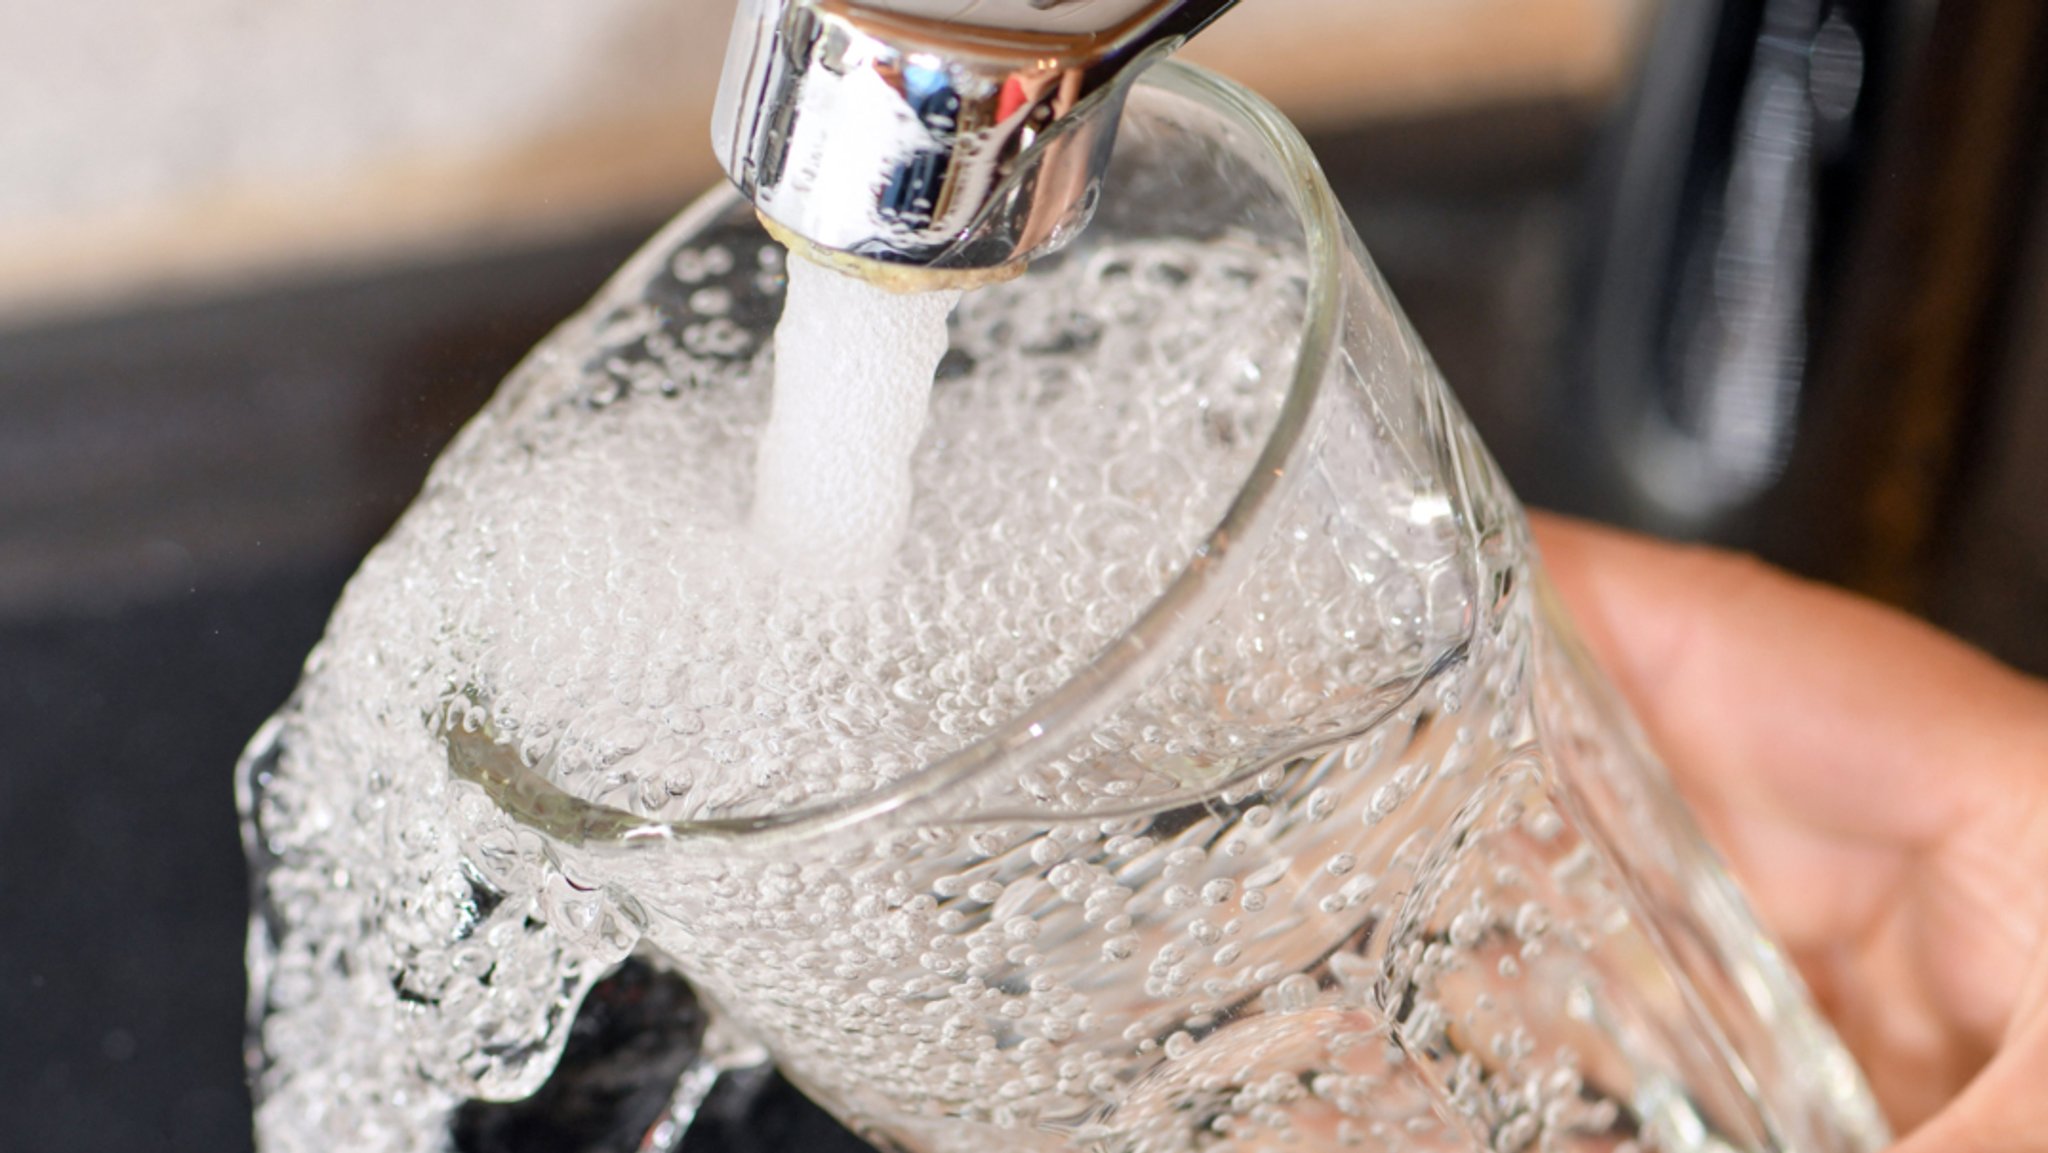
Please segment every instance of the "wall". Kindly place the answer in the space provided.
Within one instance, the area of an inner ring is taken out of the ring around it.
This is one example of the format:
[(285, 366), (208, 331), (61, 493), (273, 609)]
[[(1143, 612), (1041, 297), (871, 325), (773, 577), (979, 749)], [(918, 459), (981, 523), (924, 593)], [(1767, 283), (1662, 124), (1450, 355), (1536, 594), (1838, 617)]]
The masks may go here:
[[(363, 266), (424, 249), (475, 249), (513, 237), (529, 242), (676, 203), (715, 177), (704, 131), (730, 21), (729, 0), (82, 0), (0, 6), (0, 326), (301, 267)], [(1642, 0), (1253, 0), (1233, 12), (1197, 46), (1197, 55), (1274, 96), (1293, 116), (1316, 123), (1540, 94), (1603, 95), (1619, 77)]]

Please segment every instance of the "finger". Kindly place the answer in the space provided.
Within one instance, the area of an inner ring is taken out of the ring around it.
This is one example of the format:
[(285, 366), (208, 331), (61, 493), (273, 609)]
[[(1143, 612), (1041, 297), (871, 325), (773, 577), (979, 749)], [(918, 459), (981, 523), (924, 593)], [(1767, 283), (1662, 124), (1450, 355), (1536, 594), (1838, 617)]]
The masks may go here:
[(1663, 545), (1551, 517), (1537, 528), (1548, 568), (1591, 645), (1627, 696), (1771, 925), (1800, 959), (1858, 1048), (1906, 1079), (1937, 1086), (1973, 1069), (1984, 1046), (1998, 1044), (2048, 920), (2048, 816), (2048, 689), (1905, 616), (1720, 552)]
[(1589, 642), (1671, 759), (1719, 802), (1880, 848), (1927, 846), (1991, 807), (2040, 791), (2041, 773), (2032, 767), (2048, 743), (2048, 691), (1954, 640), (1891, 610), (1789, 577), (1742, 558), (1698, 548), (1675, 548), (1560, 518), (1542, 517), (1537, 530), (1546, 566)]

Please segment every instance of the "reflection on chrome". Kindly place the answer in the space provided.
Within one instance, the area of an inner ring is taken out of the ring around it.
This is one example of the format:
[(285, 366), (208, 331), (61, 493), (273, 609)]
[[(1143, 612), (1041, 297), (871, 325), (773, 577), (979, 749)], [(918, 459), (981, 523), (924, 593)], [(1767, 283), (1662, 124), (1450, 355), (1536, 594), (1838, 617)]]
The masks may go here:
[(903, 0), (861, 5), (843, 0), (741, 0), (714, 116), (714, 144), (728, 174), (770, 223), (824, 252), (939, 270), (983, 270), (1007, 266), (1058, 247), (1090, 217), (1129, 79), (1223, 13), (1234, 0)]

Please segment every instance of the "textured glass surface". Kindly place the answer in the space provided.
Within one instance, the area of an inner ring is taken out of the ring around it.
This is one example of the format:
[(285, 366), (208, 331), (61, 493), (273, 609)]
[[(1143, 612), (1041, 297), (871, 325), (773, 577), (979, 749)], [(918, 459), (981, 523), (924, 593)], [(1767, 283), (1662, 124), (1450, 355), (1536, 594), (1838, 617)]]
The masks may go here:
[(260, 1137), (266, 1150), (439, 1150), (462, 1100), (530, 1094), (548, 1074), (590, 984), (630, 955), (684, 973), (724, 1020), (859, 1132), (907, 1150), (1352, 1148), (1416, 1150), (1874, 1150), (1884, 1135), (1857, 1073), (1693, 830), (1660, 769), (1546, 597), (1524, 519), (1289, 131), (1239, 93), (1171, 67), (1137, 95), (1098, 221), (1071, 249), (962, 304), (934, 396), (909, 537), (888, 572), (857, 587), (804, 586), (759, 561), (744, 544), (751, 441), (764, 415), (783, 258), (732, 196), (716, 194), (670, 227), (520, 369), (438, 465), (418, 503), (353, 581), (295, 698), (253, 743), (240, 775), (260, 893), (250, 950)]

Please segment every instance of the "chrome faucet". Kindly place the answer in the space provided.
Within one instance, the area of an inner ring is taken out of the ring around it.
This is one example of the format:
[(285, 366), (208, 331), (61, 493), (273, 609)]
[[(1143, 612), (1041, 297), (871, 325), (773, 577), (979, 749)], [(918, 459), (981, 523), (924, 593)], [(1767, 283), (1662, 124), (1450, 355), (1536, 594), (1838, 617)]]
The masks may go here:
[(1130, 79), (1222, 14), (1235, 0), (740, 0), (714, 115), (713, 142), (727, 173), (780, 237), (816, 256), (882, 273), (890, 266), (967, 280), (999, 276), (1070, 238), (1091, 216)]

